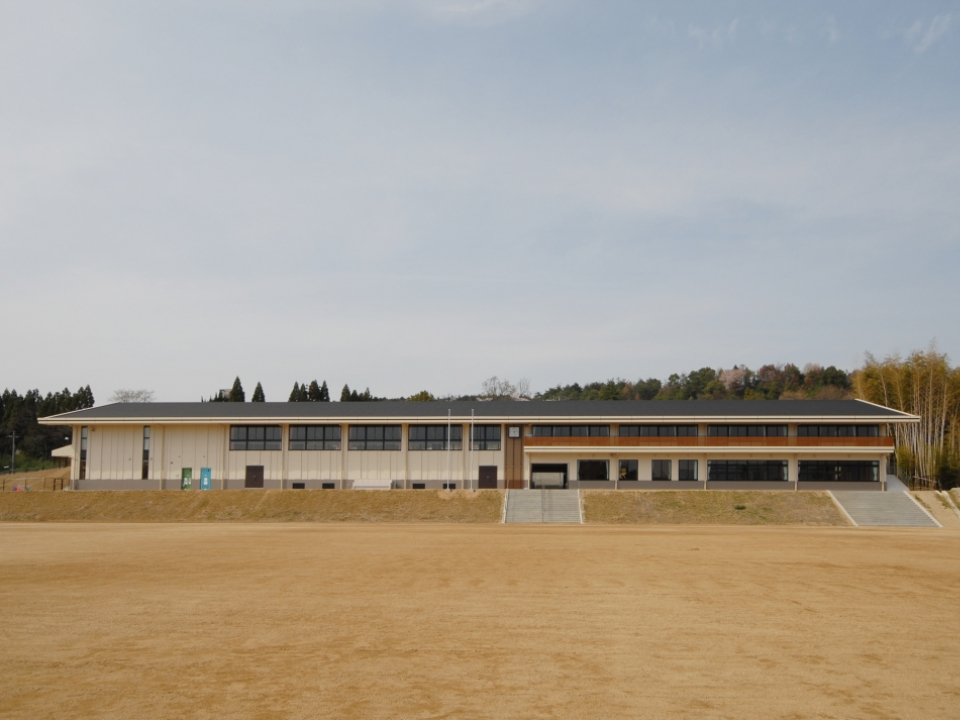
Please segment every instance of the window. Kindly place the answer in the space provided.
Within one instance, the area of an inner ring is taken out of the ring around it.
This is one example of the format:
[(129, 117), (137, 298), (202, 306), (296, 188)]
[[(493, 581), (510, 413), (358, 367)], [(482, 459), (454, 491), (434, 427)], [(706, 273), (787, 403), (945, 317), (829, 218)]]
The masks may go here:
[(787, 461), (773, 460), (769, 461), (757, 460), (732, 460), (728, 461), (708, 460), (708, 481), (787, 481)]
[(85, 479), (86, 475), (88, 442), (88, 427), (81, 427), (80, 442), (80, 456), (79, 479)]
[(473, 450), (499, 450), (501, 443), (501, 427), (498, 425), (475, 425), (473, 429)]
[(787, 437), (787, 425), (708, 425), (707, 436), (726, 437)]
[[(430, 426), (409, 426), (408, 449), (412, 451), (420, 451), (447, 450), (447, 425), (432, 425)], [(462, 425), (450, 425), (450, 450), (462, 450)]]
[(531, 431), (532, 436), (537, 437), (597, 437), (610, 435), (610, 429), (608, 425), (579, 426), (543, 425), (533, 425)]
[(337, 451), (341, 449), (341, 427), (336, 425), (316, 425), (312, 426), (290, 426), (289, 450), (293, 451), (312, 450), (326, 450)]
[(652, 480), (657, 481), (671, 481), (671, 460), (652, 460)]
[(609, 479), (608, 470), (608, 461), (602, 460), (578, 460), (578, 479), (582, 481), (589, 481), (594, 480), (601, 481), (605, 481)]
[(397, 425), (380, 426), (372, 426), (350, 426), (349, 433), (348, 450), (369, 450), (374, 451), (385, 450), (392, 451), (401, 449), (401, 426)]
[(809, 461), (801, 460), (798, 464), (798, 480), (802, 482), (875, 482), (879, 480), (879, 461)]
[(875, 425), (799, 425), (797, 434), (801, 437), (879, 437), (879, 426)]
[(638, 480), (638, 460), (619, 460), (619, 473), (618, 477), (620, 481), (633, 481)]
[(236, 451), (281, 450), (281, 426), (230, 426), (230, 450)]
[(144, 426), (143, 430), (142, 451), (142, 466), (141, 479), (145, 480), (148, 479), (149, 473), (150, 445), (151, 430), (150, 426)]
[(694, 481), (698, 480), (698, 460), (678, 460), (679, 466), (678, 468), (679, 474), (678, 480), (682, 481)]
[(621, 425), (618, 430), (621, 437), (694, 437), (698, 436), (698, 425)]

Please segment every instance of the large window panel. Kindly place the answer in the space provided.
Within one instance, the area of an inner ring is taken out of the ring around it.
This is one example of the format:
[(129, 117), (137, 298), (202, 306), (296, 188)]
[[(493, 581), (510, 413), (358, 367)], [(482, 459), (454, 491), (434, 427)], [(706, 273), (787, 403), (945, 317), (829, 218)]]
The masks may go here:
[(805, 424), (798, 426), (797, 434), (801, 437), (879, 437), (879, 425), (841, 425)]
[(708, 481), (787, 481), (787, 460), (708, 460)]
[[(408, 450), (413, 451), (438, 451), (447, 449), (447, 433), (448, 427), (444, 425), (433, 425), (429, 426), (409, 426)], [(450, 450), (462, 450), (462, 425), (450, 425)]]
[(798, 479), (802, 482), (879, 482), (879, 461), (846, 461), (838, 460), (816, 461), (801, 460), (798, 464)]
[(336, 451), (341, 449), (341, 427), (337, 425), (311, 425), (307, 426), (290, 426), (289, 449), (292, 451), (321, 450)]
[(610, 435), (610, 429), (609, 425), (534, 425), (531, 429), (531, 435), (535, 437), (605, 437)]
[(501, 426), (497, 425), (475, 425), (473, 429), (473, 450), (500, 450), (501, 444)]
[(698, 434), (698, 425), (619, 425), (619, 435), (623, 437), (696, 437)]
[(281, 426), (230, 426), (230, 450), (235, 451), (281, 451), (282, 437)]
[(604, 481), (609, 480), (609, 462), (605, 460), (578, 460), (578, 479), (582, 481)]
[(725, 425), (708, 425), (707, 435), (717, 437), (787, 437), (787, 425)]
[(371, 451), (391, 451), (400, 450), (401, 442), (401, 426), (397, 425), (376, 426), (370, 425), (368, 426), (350, 426), (348, 433), (348, 450)]

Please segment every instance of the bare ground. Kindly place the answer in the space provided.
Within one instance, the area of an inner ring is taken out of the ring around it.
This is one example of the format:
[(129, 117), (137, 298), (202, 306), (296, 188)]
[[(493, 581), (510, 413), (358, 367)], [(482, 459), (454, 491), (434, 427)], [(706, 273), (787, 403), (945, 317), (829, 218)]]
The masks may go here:
[(0, 527), (0, 718), (221, 718), (534, 718), (955, 719), (960, 702), (960, 612), (960, 530), (818, 528), (313, 524), (67, 524), (9, 523)]
[(667, 524), (778, 525), (842, 526), (850, 525), (825, 492), (755, 491), (691, 491), (583, 491), (584, 522), (616, 524)]
[(64, 467), (21, 473), (4, 474), (0, 476), (0, 492), (11, 491), (14, 486), (26, 486), (32, 491), (49, 491), (60, 488), (68, 484), (70, 468)]
[(356, 521), (400, 522), (501, 522), (503, 494), (497, 491), (335, 491), (331, 490), (199, 491), (119, 491), (118, 490), (44, 493), (7, 493), (0, 496), (0, 521), (187, 522), (333, 522)]
[(949, 499), (934, 491), (913, 491), (912, 494), (931, 515), (945, 528), (960, 528), (960, 515), (951, 503)]

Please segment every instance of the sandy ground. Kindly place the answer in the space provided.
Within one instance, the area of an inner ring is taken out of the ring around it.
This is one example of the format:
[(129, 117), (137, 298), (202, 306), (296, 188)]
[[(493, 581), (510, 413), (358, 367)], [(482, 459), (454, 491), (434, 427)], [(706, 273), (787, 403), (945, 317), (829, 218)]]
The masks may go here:
[(749, 527), (670, 527), (328, 524), (0, 524), (0, 718), (448, 718), (956, 718), (960, 707), (960, 532), (951, 530)]

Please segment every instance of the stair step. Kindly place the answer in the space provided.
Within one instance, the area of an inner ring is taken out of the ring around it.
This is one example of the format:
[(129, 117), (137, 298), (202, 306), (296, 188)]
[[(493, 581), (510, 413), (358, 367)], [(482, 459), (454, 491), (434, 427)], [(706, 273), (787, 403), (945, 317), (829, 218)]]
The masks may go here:
[(574, 490), (509, 490), (506, 504), (505, 523), (581, 523), (581, 512), (579, 491)]
[(938, 523), (934, 520), (905, 492), (832, 491), (832, 495), (858, 526), (940, 527)]

